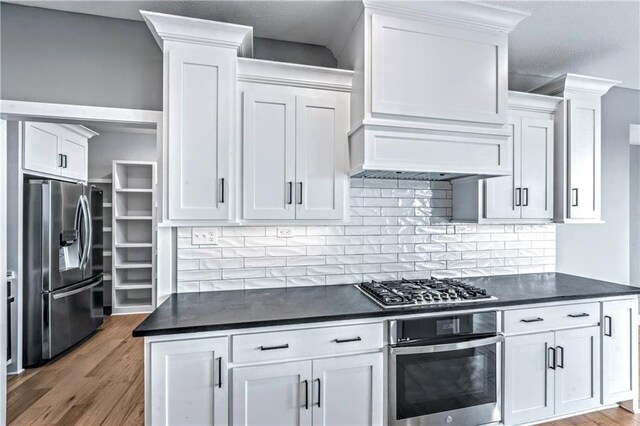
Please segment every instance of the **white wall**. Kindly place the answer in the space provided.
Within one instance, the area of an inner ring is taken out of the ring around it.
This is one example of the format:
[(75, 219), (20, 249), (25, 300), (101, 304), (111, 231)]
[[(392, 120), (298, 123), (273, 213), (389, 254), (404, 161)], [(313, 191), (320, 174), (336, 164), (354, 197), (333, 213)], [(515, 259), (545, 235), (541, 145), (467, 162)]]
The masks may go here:
[[(612, 88), (602, 99), (602, 218), (605, 224), (574, 225), (557, 225), (557, 271), (625, 284), (630, 284), (630, 247), (632, 243), (630, 239), (630, 229), (638, 227), (638, 217), (630, 217), (630, 164), (629, 123), (640, 123), (640, 92), (632, 89)], [(640, 282), (634, 281), (637, 286)]]

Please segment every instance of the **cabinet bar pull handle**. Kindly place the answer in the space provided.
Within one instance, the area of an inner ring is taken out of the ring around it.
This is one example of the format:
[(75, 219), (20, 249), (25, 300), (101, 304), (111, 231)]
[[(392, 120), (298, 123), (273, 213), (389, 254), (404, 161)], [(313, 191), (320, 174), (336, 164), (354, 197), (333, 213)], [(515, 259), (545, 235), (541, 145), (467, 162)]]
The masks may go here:
[(521, 319), (520, 322), (526, 323), (530, 323), (543, 321), (543, 318), (537, 317), (539, 318), (529, 319)]
[(523, 196), (524, 200), (522, 205), (526, 207), (527, 205), (528, 207), (529, 195), (529, 190), (528, 188), (524, 188), (523, 191)]
[(560, 359), (557, 363), (557, 367), (560, 368), (564, 368), (564, 348), (561, 346), (557, 346), (558, 353), (559, 355), (559, 359)]
[(297, 196), (298, 200), (298, 204), (302, 205), (303, 203), (303, 193), (302, 195), (303, 184), (302, 182), (298, 182), (298, 191)]
[(548, 352), (551, 356), (550, 357), (550, 362), (548, 362), (548, 368), (555, 370), (556, 368), (556, 349), (552, 347), (550, 347), (548, 348)]
[(63, 154), (58, 154), (59, 159), (59, 163), (58, 167), (63, 168), (64, 165)]
[(68, 157), (65, 153), (64, 158), (64, 168), (67, 168), (68, 166)]
[(361, 341), (363, 339), (359, 336), (354, 338), (348, 339), (334, 339), (333, 342), (338, 343), (344, 343)]
[(289, 348), (289, 344), (287, 342), (287, 344), (276, 346), (261, 346), (258, 348), (262, 351), (272, 350), (285, 349)]
[(568, 317), (575, 318), (587, 317), (590, 316), (588, 313), (581, 313), (579, 314), (568, 314)]
[(225, 201), (225, 180), (224, 178), (220, 178), (220, 196), (219, 201), (220, 203), (224, 203)]
[(516, 200), (515, 202), (515, 206), (521, 206), (521, 197), (522, 199), (521, 192), (521, 188), (516, 188), (515, 191)]
[(222, 357), (219, 357), (218, 360), (219, 378), (218, 388), (222, 388), (223, 383), (222, 374), (223, 376), (222, 369)]
[(573, 207), (577, 207), (579, 202), (578, 199), (578, 188), (573, 188), (572, 191), (572, 205)]
[(310, 409), (309, 408), (309, 391), (308, 380), (304, 380), (305, 388), (305, 403), (304, 405), (306, 410)]
[(608, 337), (612, 337), (612, 318), (609, 316), (604, 316), (604, 335)]
[(288, 199), (287, 204), (293, 204), (293, 182), (289, 181), (287, 185), (288, 187)]
[(318, 377), (318, 379), (316, 379), (318, 383), (318, 395), (317, 406), (320, 407), (321, 405), (321, 381)]

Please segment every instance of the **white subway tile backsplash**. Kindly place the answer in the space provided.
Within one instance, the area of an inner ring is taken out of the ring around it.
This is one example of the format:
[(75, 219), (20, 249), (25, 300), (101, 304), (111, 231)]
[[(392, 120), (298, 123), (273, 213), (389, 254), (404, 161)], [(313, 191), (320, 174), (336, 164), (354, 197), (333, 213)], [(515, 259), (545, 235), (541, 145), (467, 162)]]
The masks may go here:
[(350, 283), (371, 280), (481, 276), (555, 271), (555, 224), (488, 225), (482, 224), (451, 224), (452, 191), (450, 182), (371, 179), (351, 179), (351, 217), (347, 225), (293, 226), (293, 238), (278, 238), (278, 226), (234, 226), (218, 228), (218, 246), (198, 246), (191, 243), (192, 228), (177, 228), (177, 248), (178, 292), (216, 291), (258, 288), (311, 286)]

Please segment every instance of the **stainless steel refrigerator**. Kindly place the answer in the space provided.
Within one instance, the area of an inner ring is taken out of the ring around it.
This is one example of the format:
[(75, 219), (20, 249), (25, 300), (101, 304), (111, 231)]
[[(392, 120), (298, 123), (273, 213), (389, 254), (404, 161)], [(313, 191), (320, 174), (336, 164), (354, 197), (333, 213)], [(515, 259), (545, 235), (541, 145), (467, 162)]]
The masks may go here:
[(93, 333), (103, 323), (103, 244), (102, 191), (88, 186), (51, 180), (38, 180), (25, 182), (24, 217), (24, 263), (23, 306), (24, 317), (23, 338), (23, 365), (35, 366), (55, 357)]

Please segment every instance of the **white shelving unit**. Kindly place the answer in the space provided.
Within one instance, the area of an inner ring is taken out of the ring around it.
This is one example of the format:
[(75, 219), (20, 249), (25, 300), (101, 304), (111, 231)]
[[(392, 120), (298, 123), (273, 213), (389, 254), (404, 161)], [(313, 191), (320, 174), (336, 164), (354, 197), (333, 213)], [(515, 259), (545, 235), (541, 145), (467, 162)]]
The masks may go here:
[(156, 183), (156, 163), (137, 161), (113, 161), (113, 178), (112, 207), (113, 223), (111, 232), (113, 266), (112, 271), (112, 292), (113, 314), (121, 314), (150, 312), (155, 308), (156, 244), (156, 217), (155, 213), (156, 197), (155, 191)]
[[(103, 276), (105, 293), (112, 288), (112, 256), (113, 252), (112, 247), (112, 219), (113, 215), (112, 210), (112, 176), (104, 177), (89, 177), (88, 181), (89, 185), (95, 186), (103, 191), (103, 210), (102, 214), (103, 224)], [(105, 298), (105, 305), (108, 305), (108, 299)]]

